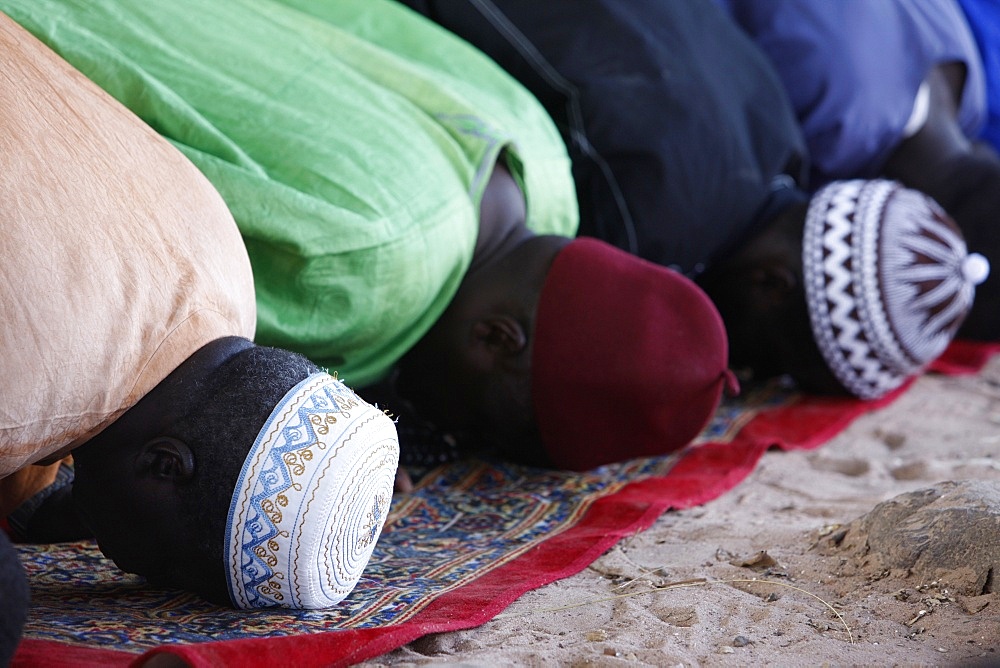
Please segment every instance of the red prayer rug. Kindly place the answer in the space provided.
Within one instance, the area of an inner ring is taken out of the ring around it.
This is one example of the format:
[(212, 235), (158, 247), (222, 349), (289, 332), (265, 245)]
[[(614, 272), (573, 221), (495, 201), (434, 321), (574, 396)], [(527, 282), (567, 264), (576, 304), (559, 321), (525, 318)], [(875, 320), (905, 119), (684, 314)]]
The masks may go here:
[[(150, 588), (140, 578), (119, 572), (91, 542), (17, 546), (32, 586), (32, 605), (24, 638), (12, 666), (137, 666), (162, 653), (174, 654), (194, 666), (319, 666), (346, 665), (372, 658), (427, 634), (474, 627), (490, 620), (524, 592), (581, 571), (619, 540), (648, 527), (666, 510), (686, 508), (712, 500), (742, 482), (770, 446), (786, 449), (814, 448), (830, 439), (860, 415), (892, 402), (905, 388), (877, 402), (802, 397), (775, 384), (725, 403), (696, 443), (675, 455), (608, 466), (584, 474), (549, 471), (482, 461), (455, 462), (427, 473), (413, 494), (396, 496), (379, 544), (360, 583), (344, 602), (328, 611), (241, 611), (217, 607), (187, 593)], [(948, 374), (976, 373), (1000, 346), (956, 342), (935, 365), (935, 370)]]

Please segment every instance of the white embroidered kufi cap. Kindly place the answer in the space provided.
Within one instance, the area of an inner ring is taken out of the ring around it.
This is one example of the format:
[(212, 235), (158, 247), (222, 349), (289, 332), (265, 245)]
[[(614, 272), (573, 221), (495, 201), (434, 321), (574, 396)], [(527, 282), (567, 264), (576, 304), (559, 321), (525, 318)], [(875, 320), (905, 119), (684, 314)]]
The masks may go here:
[(234, 605), (242, 609), (277, 606), (300, 609), (330, 608), (347, 596), (358, 582), (379, 537), (389, 510), (399, 452), (394, 422), (328, 373), (315, 373), (288, 392), (275, 407), (246, 458), (230, 505), (226, 541), (226, 563), (230, 595)]
[(972, 305), (976, 285), (986, 279), (990, 266), (983, 256), (968, 253), (964, 239), (954, 223), (932, 198), (892, 181), (881, 180), (832, 182), (814, 195), (807, 210), (803, 246), (803, 269), (807, 301), (815, 340), (826, 362), (840, 383), (852, 394), (865, 399), (875, 399), (896, 388), (923, 369), (946, 349)]

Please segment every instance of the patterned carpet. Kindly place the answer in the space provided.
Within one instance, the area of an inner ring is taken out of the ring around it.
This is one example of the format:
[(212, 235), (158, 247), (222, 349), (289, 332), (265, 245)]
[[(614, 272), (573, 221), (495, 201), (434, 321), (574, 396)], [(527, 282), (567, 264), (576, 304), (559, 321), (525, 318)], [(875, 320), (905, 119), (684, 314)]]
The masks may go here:
[(479, 462), (459, 462), (434, 472), (415, 494), (396, 498), (384, 533), (360, 583), (346, 600), (330, 611), (250, 612), (218, 607), (188, 593), (149, 588), (140, 577), (123, 573), (102, 556), (94, 542), (19, 546), (19, 551), (32, 583), (33, 608), (26, 637), (92, 646), (110, 646), (137, 653), (170, 642), (192, 642), (307, 633), (400, 623), (413, 618), (437, 597), (469, 583), (578, 523), (595, 500), (618, 491), (626, 482), (666, 473), (675, 459), (643, 460), (597, 475), (568, 475)]
[[(583, 474), (547, 471), (492, 462), (460, 461), (427, 472), (412, 495), (396, 495), (381, 539), (359, 585), (346, 600), (330, 611), (249, 612), (217, 607), (187, 593), (150, 588), (140, 578), (121, 573), (89, 542), (45, 546), (21, 545), (18, 549), (31, 581), (33, 602), (24, 640), (14, 660), (14, 666), (140, 665), (146, 658), (164, 652), (180, 656), (193, 665), (339, 665), (371, 658), (428, 633), (466, 628), (486, 622), (526, 591), (580, 571), (621, 538), (648, 527), (663, 511), (705, 503), (740, 483), (768, 447), (801, 448), (818, 446), (860, 415), (893, 399), (868, 404), (849, 400), (806, 400), (772, 385), (726, 403), (694, 446), (672, 456), (611, 465)], [(946, 367), (949, 372), (961, 372), (967, 362), (960, 360)]]

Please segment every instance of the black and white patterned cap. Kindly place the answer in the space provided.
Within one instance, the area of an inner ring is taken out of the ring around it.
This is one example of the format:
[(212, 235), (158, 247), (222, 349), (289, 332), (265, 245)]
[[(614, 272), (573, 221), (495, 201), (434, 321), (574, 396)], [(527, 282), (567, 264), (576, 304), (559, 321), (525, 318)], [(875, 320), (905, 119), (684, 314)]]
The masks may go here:
[(807, 301), (815, 340), (829, 368), (847, 391), (863, 399), (876, 399), (903, 384), (908, 378), (920, 372), (947, 348), (972, 305), (975, 289), (989, 274), (989, 264), (981, 255), (968, 253), (965, 241), (955, 224), (932, 198), (895, 182), (884, 180), (855, 180), (830, 183), (814, 195), (807, 211), (803, 244), (803, 269)]

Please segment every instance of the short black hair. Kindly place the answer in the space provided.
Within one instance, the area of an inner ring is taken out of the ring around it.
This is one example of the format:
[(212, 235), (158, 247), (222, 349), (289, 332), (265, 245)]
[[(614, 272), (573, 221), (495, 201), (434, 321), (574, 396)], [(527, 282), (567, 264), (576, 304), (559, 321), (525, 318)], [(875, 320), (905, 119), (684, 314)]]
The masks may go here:
[(190, 520), (188, 531), (190, 543), (206, 566), (206, 572), (220, 574), (205, 584), (199, 593), (216, 603), (229, 604), (224, 557), (226, 528), (232, 495), (246, 456), (268, 417), (284, 395), (301, 381), (321, 369), (301, 355), (281, 349), (253, 346), (238, 353), (208, 375), (199, 385), (192, 409), (172, 426), (170, 435), (188, 444), (195, 456), (195, 473), (182, 499), (181, 512)]
[(0, 666), (5, 666), (10, 663), (20, 640), (26, 619), (29, 600), (29, 588), (25, 574), (17, 554), (4, 531), (0, 528)]

